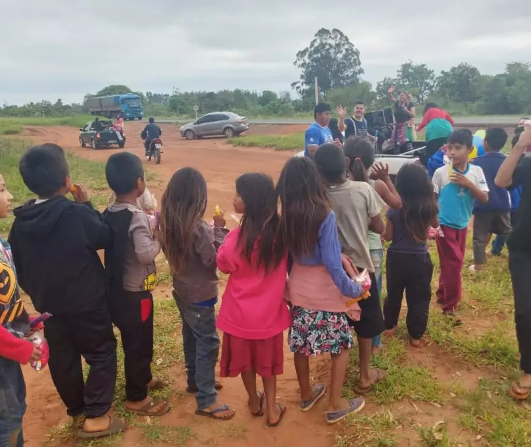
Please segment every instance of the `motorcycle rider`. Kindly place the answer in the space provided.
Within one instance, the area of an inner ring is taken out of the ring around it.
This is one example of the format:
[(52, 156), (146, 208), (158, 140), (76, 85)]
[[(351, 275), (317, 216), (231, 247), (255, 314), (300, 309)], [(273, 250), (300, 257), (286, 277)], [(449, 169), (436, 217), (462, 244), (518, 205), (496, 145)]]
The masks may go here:
[(156, 125), (153, 117), (149, 117), (149, 122), (144, 129), (141, 134), (141, 138), (145, 140), (144, 143), (145, 148), (146, 156), (149, 156), (151, 143), (153, 139), (158, 138), (162, 135), (162, 131), (160, 127)]

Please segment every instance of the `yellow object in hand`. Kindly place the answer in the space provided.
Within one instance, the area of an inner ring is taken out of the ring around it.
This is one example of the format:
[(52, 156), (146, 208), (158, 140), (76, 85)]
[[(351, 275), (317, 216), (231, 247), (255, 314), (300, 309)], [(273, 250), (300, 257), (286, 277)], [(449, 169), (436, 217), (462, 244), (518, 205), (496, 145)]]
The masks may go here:
[(222, 216), (221, 215), (222, 213), (219, 205), (216, 205), (214, 211), (214, 217)]
[(74, 185), (71, 185), (70, 192), (73, 193), (77, 192), (78, 188)]
[(450, 177), (452, 175), (453, 171), (453, 160), (452, 158), (448, 164), (448, 176)]

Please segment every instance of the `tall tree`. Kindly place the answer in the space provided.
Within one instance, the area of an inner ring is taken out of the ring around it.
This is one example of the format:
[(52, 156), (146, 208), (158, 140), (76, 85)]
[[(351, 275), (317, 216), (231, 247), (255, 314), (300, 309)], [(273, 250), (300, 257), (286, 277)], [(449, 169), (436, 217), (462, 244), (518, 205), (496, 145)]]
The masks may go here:
[(435, 75), (434, 71), (428, 68), (426, 64), (414, 64), (411, 60), (401, 65), (397, 73), (397, 77), (398, 83), (406, 88), (419, 103), (423, 103), (426, 99), (433, 91), (435, 87)]
[(456, 102), (466, 103), (476, 101), (478, 94), (478, 82), (481, 75), (478, 69), (467, 63), (462, 63), (457, 66), (452, 68), (448, 71), (442, 71), (437, 80), (438, 91), (440, 95)]
[(95, 96), (101, 96), (118, 95), (123, 94), (132, 93), (132, 90), (128, 87), (124, 85), (111, 85), (104, 88), (95, 94)]
[(360, 52), (351, 42), (347, 36), (337, 29), (330, 30), (323, 28), (318, 31), (308, 47), (298, 52), (294, 63), (301, 71), (299, 81), (293, 83), (292, 87), (302, 94), (313, 88), (315, 78), (317, 77), (319, 86), (320, 92), (325, 93), (332, 88), (340, 88), (359, 83), (359, 77), (363, 72), (360, 59)]
[(387, 96), (388, 98), (388, 91), (391, 86), (397, 85), (398, 81), (396, 78), (385, 77), (383, 80), (379, 81), (376, 85), (376, 95), (377, 99), (381, 105), (388, 104)]

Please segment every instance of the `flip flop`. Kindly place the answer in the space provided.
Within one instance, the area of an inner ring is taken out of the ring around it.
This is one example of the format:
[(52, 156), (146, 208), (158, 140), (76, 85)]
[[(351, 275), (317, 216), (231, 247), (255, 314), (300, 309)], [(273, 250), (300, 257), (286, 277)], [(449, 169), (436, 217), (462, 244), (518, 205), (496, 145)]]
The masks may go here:
[[(230, 410), (229, 406), (223, 403), (222, 407), (209, 411), (200, 410), (196, 410), (196, 414), (200, 416), (211, 418), (224, 421), (232, 419), (235, 415), (234, 411)], [(217, 414), (224, 411), (231, 411), (233, 412), (229, 416), (221, 417), (217, 417), (216, 414)]]
[[(512, 387), (509, 391), (510, 396), (517, 400), (522, 400), (520, 401), (526, 400), (528, 399), (531, 393), (531, 386), (521, 386), (520, 382), (518, 381), (512, 383)], [(523, 391), (525, 392), (520, 392)]]
[(356, 399), (351, 399), (349, 402), (350, 407), (348, 409), (332, 412), (325, 412), (325, 417), (328, 424), (332, 425), (337, 423), (346, 417), (350, 414), (354, 414), (360, 412), (365, 406), (365, 401), (361, 397)]
[(275, 423), (271, 423), (268, 418), (267, 422), (267, 426), (270, 427), (275, 427), (279, 426), (287, 410), (285, 406), (285, 405), (282, 404), (277, 402), (275, 405), (280, 409), (280, 415), (278, 419)]
[(354, 387), (354, 391), (359, 395), (365, 395), (369, 393), (374, 389), (374, 385), (375, 385), (383, 381), (387, 377), (387, 373), (381, 370), (377, 369), (377, 376), (375, 381), (370, 385), (366, 387), (362, 387), (359, 383)]
[[(251, 410), (250, 412), (253, 417), (260, 417), (264, 415), (265, 397), (264, 393), (260, 391), (256, 393), (259, 395), (260, 404), (260, 408), (258, 412), (254, 413)], [(248, 404), (250, 408), (250, 400)]]
[(88, 432), (81, 429), (76, 432), (76, 437), (83, 439), (93, 439), (110, 436), (116, 435), (123, 432), (127, 429), (127, 424), (123, 421), (119, 419), (109, 416), (110, 421), (109, 426), (106, 430), (102, 431), (94, 432)]
[(299, 404), (301, 411), (306, 412), (310, 411), (319, 400), (325, 395), (326, 389), (326, 385), (322, 384), (317, 384), (312, 387), (313, 394), (311, 399), (305, 400), (300, 400)]
[(148, 383), (148, 391), (160, 390), (165, 388), (169, 386), (169, 383), (161, 379), (157, 378), (155, 378), (155, 382), (153, 385), (149, 385)]
[[(157, 417), (162, 416), (166, 414), (170, 411), (171, 407), (168, 403), (162, 400), (158, 399), (152, 399), (152, 400), (139, 409), (132, 409), (125, 407), (125, 411), (129, 413), (141, 416), (152, 416)], [(162, 409), (155, 413), (148, 411), (163, 403), (166, 405)]]
[[(194, 394), (198, 392), (198, 390), (197, 386), (188, 386), (186, 389), (186, 391), (190, 394)], [(219, 391), (220, 390), (223, 388), (223, 384), (221, 382), (217, 381), (215, 381), (215, 389)]]

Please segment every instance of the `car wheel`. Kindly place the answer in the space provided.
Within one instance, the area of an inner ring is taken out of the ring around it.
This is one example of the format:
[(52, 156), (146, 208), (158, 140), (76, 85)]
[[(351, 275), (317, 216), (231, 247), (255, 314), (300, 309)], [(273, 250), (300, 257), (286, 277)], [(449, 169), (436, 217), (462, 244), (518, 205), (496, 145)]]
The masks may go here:
[(94, 139), (92, 139), (91, 142), (91, 148), (93, 149), (97, 149), (97, 145)]
[(125, 142), (121, 142), (123, 143), (119, 143), (119, 145), (118, 145), (121, 149), (125, 147)]
[(230, 138), (234, 137), (235, 134), (234, 129), (233, 129), (229, 127), (225, 129), (223, 133), (226, 138)]
[(83, 141), (81, 137), (79, 139), (80, 145), (82, 148), (85, 147), (85, 143)]
[(191, 130), (187, 130), (184, 135), (187, 140), (193, 140), (195, 137), (195, 133)]

